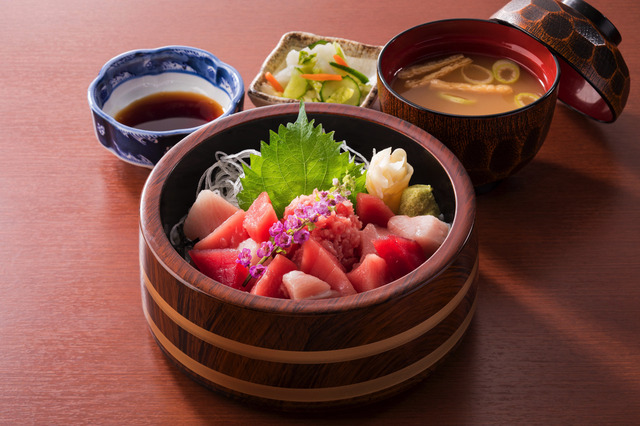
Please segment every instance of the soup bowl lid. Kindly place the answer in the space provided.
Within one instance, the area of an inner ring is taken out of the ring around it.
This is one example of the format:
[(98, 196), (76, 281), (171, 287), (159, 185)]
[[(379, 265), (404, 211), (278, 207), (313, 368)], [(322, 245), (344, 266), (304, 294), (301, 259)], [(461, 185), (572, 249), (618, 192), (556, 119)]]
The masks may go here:
[(491, 16), (491, 20), (520, 29), (546, 46), (559, 60), (561, 71), (561, 77), (558, 96), (565, 104), (597, 121), (606, 122), (614, 122), (622, 112), (626, 104), (630, 89), (630, 79), (629, 70), (618, 48), (622, 38), (615, 26), (601, 13), (583, 0), (513, 0)]

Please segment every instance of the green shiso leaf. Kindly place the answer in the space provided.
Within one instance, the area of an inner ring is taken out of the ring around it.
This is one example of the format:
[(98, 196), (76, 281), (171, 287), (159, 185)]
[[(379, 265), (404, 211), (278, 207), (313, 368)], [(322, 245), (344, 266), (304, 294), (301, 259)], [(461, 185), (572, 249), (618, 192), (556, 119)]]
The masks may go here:
[(242, 209), (247, 210), (253, 201), (265, 190), (268, 194), (278, 217), (282, 217), (285, 208), (296, 196), (311, 194), (314, 189), (329, 190), (333, 185), (333, 178), (341, 180), (348, 173), (356, 179), (356, 187), (352, 192), (351, 202), (355, 202), (356, 192), (366, 192), (363, 165), (350, 161), (349, 154), (340, 150), (341, 142), (336, 142), (333, 138), (334, 132), (325, 133), (321, 125), (314, 126), (314, 120), (309, 121), (302, 101), (296, 122), (279, 126), (277, 133), (271, 130), (269, 143), (261, 141), (261, 156), (250, 155), (250, 167), (243, 166), (245, 176), (241, 180), (243, 189), (238, 195), (238, 203)]

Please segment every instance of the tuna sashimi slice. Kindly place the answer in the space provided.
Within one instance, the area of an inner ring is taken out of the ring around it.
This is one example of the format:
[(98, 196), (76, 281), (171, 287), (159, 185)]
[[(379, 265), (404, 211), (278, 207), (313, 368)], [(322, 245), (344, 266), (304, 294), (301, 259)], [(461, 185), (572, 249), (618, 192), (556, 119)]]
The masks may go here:
[(389, 219), (388, 228), (393, 234), (416, 241), (422, 248), (425, 256), (429, 257), (441, 246), (449, 232), (449, 225), (437, 218), (431, 215), (424, 215), (412, 217), (399, 215)]
[(282, 281), (291, 299), (295, 300), (306, 299), (318, 299), (334, 297), (338, 296), (337, 292), (326, 282), (312, 275), (296, 270), (283, 274)]
[(211, 278), (225, 285), (243, 291), (250, 291), (254, 281), (250, 281), (246, 286), (242, 285), (249, 273), (249, 269), (236, 262), (238, 258), (239, 251), (234, 249), (219, 249), (197, 250), (193, 249), (189, 251), (189, 255), (192, 261), (201, 272)]
[(193, 241), (204, 238), (228, 218), (240, 209), (227, 201), (221, 196), (210, 190), (202, 190), (198, 195), (195, 202), (190, 209), (185, 220), (183, 229), (186, 237)]
[(257, 281), (251, 290), (251, 293), (254, 294), (268, 297), (281, 298), (289, 298), (287, 293), (283, 287), (283, 276), (289, 272), (297, 270), (296, 264), (286, 257), (278, 253), (269, 264), (261, 277)]
[(356, 200), (356, 213), (364, 225), (373, 224), (383, 227), (387, 227), (388, 220), (395, 215), (393, 212), (384, 202), (380, 197), (366, 193), (358, 193)]
[(267, 192), (262, 192), (251, 205), (247, 211), (244, 221), (244, 226), (250, 237), (258, 243), (269, 240), (270, 236), (269, 231), (270, 228), (278, 219)]
[(356, 291), (346, 275), (341, 264), (336, 257), (327, 250), (317, 241), (312, 238), (304, 243), (296, 255), (299, 260), (299, 269), (304, 272), (314, 276), (326, 282), (335, 290), (344, 296), (354, 294), (356, 294)]
[(369, 254), (374, 253), (375, 255), (376, 251), (374, 246), (373, 241), (377, 239), (386, 237), (391, 234), (387, 228), (381, 227), (370, 223), (365, 226), (361, 232), (361, 256), (360, 261), (363, 261), (365, 257)]
[(423, 263), (426, 259), (421, 247), (416, 241), (408, 239), (395, 235), (389, 235), (388, 237), (375, 240), (374, 245), (379, 256), (383, 258), (387, 265), (390, 279), (395, 280), (407, 274), (415, 269)]
[(390, 281), (388, 267), (386, 261), (376, 254), (371, 253), (366, 255), (361, 263), (356, 266), (353, 270), (347, 273), (347, 276), (355, 289), (359, 293), (381, 287)]
[(243, 223), (246, 213), (244, 210), (238, 210), (209, 234), (195, 244), (194, 248), (199, 250), (208, 249), (237, 248), (241, 242), (249, 238), (248, 234), (244, 228)]

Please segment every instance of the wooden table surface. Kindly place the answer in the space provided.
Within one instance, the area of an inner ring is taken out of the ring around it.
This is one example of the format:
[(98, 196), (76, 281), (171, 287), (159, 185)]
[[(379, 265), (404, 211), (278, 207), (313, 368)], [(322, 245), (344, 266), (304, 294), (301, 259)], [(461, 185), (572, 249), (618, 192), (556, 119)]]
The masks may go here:
[[(503, 0), (407, 0), (358, 2), (326, 1), (316, 5), (303, 1), (164, 1), (25, 0), (0, 2), (0, 304), (0, 424), (211, 424), (296, 424), (305, 423), (438, 424), (638, 424), (640, 420), (640, 106), (636, 82), (640, 76), (640, 4), (635, 0), (591, 0), (618, 28), (623, 38), (620, 48), (632, 73), (632, 89), (625, 111), (614, 124), (597, 123), (559, 104), (545, 145), (530, 165), (489, 193), (478, 197), (477, 225), (480, 241), (480, 290), (476, 316), (462, 345), (432, 376), (405, 393), (369, 408), (319, 416), (282, 414), (249, 407), (208, 390), (184, 376), (163, 355), (150, 334), (141, 307), (138, 256), (139, 197), (149, 171), (124, 163), (97, 144), (87, 101), (87, 88), (105, 61), (126, 50), (181, 44), (205, 49), (238, 68), (247, 88), (263, 60), (286, 31), (299, 30), (383, 45), (396, 34), (417, 24), (447, 18), (487, 18), (503, 5)], [(254, 108), (247, 97), (245, 109)]]

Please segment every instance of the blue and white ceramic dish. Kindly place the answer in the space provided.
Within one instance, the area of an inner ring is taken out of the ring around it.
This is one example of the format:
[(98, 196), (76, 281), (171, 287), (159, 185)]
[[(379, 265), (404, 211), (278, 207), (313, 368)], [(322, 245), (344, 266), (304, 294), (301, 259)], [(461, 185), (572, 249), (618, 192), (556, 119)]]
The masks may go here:
[(88, 91), (88, 99), (92, 114), (95, 132), (100, 143), (124, 161), (151, 169), (169, 149), (183, 138), (200, 127), (196, 127), (169, 131), (151, 131), (138, 129), (121, 124), (113, 118), (116, 113), (134, 101), (157, 92), (170, 91), (182, 91), (198, 93), (210, 97), (223, 107), (223, 117), (244, 109), (244, 84), (241, 76), (235, 68), (224, 63), (211, 53), (196, 48), (181, 46), (167, 46), (155, 49), (130, 51), (113, 58), (103, 66), (98, 76), (90, 85)]

